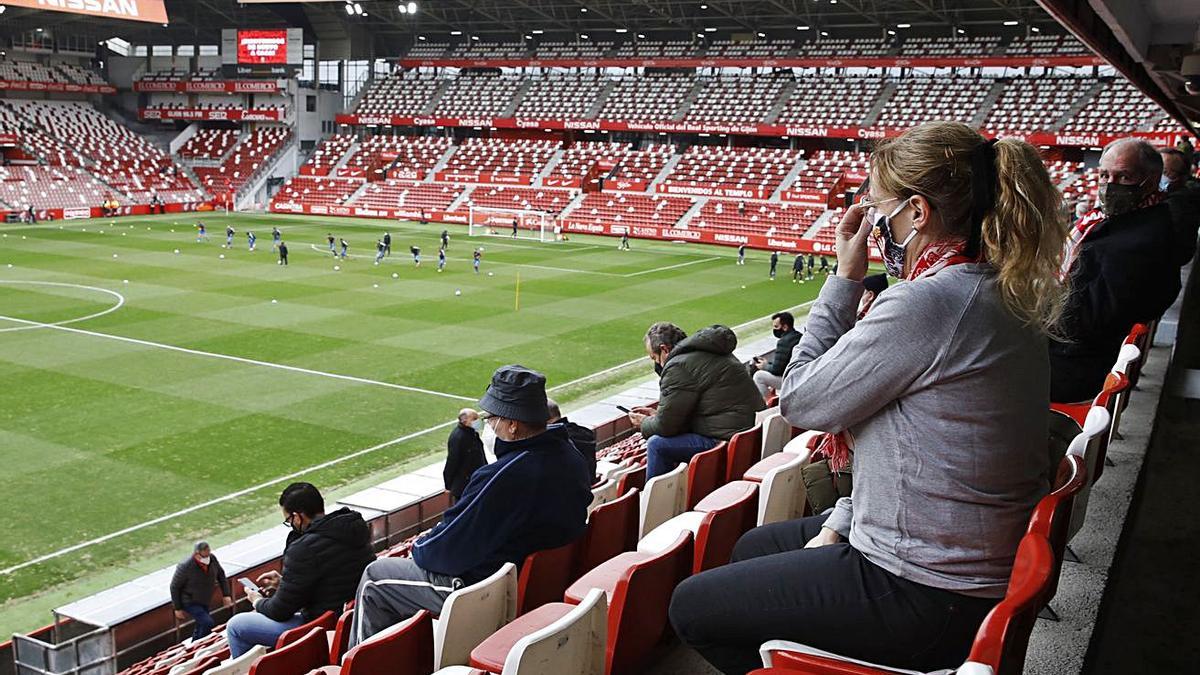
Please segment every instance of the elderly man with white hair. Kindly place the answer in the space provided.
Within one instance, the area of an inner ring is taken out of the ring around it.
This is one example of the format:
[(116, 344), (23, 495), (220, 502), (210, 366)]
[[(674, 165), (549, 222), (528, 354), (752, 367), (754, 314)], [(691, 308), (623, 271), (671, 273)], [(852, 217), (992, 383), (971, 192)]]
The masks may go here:
[(481, 426), (478, 412), (470, 408), (464, 408), (459, 412), (456, 424), (447, 441), (447, 458), (443, 471), (444, 485), (456, 501), (460, 498), (472, 474), (479, 468), (487, 464), (482, 441), (477, 427)]
[(1077, 220), (1071, 228), (1062, 259), (1061, 276), (1070, 286), (1059, 327), (1062, 339), (1050, 341), (1051, 379), (1051, 400), (1059, 403), (1091, 400), (1099, 392), (1124, 339), (1134, 324), (1155, 321), (1172, 303), (1181, 289), (1179, 267), (1172, 260), (1173, 227), (1171, 213), (1158, 186), (1163, 172), (1163, 160), (1156, 147), (1138, 138), (1125, 138), (1112, 142), (1102, 153), (1099, 168), (1099, 207)]

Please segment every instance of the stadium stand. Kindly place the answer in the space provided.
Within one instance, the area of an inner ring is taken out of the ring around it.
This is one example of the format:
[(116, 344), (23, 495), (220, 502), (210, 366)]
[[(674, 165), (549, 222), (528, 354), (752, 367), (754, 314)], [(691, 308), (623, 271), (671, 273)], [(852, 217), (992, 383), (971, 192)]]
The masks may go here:
[(694, 146), (686, 152), (670, 174), (663, 181), (663, 186), (669, 191), (695, 190), (694, 194), (708, 194), (714, 189), (742, 191), (742, 195), (729, 195), (755, 198), (767, 198), (780, 186), (801, 155), (798, 151), (768, 148), (731, 148), (716, 146)]
[(379, 209), (395, 209), (446, 210), (465, 190), (461, 186), (438, 183), (421, 183), (399, 180), (388, 180), (383, 182), (370, 182), (363, 191), (348, 203), (356, 206)]
[(763, 121), (783, 91), (788, 77), (774, 75), (754, 77), (734, 76), (722, 76), (712, 79), (701, 79), (703, 87), (684, 118), (696, 122), (745, 122), (754, 123)]
[(861, 124), (884, 88), (885, 81), (879, 78), (859, 77), (840, 77), (822, 76), (803, 78), (797, 81), (795, 88), (788, 98), (776, 122), (783, 125), (848, 126)]
[(334, 168), (353, 146), (355, 142), (354, 136), (347, 134), (336, 134), (323, 140), (300, 168), (300, 174), (322, 176), (329, 175)]
[(416, 115), (425, 113), (443, 82), (434, 75), (417, 71), (403, 71), (397, 70), (385, 78), (379, 79), (364, 96), (357, 109), (359, 115)]
[(496, 74), (488, 74), (467, 72), (450, 81), (449, 85), (432, 112), (437, 116), (466, 118), (502, 116), (522, 84), (521, 77)]
[(558, 189), (505, 186), (488, 186), (480, 185), (470, 193), (469, 202), (477, 207), (513, 210), (531, 210), (551, 213), (556, 215), (564, 209), (574, 196), (574, 191)]
[(31, 206), (36, 209), (92, 207), (100, 204), (114, 191), (91, 176), (73, 167), (63, 166), (49, 166), (13, 165), (0, 167), (0, 202), (15, 208), (25, 208)]
[(1112, 82), (1102, 90), (1075, 115), (1063, 128), (1063, 132), (1084, 133), (1093, 133), (1103, 131), (1111, 133), (1124, 133), (1133, 131), (1158, 119), (1161, 114), (1155, 104), (1128, 81), (1122, 80)]
[(465, 177), (482, 182), (511, 182), (515, 180), (526, 183), (532, 182), (533, 176), (543, 169), (557, 150), (559, 144), (553, 141), (531, 140), (507, 141), (499, 139), (483, 139), (471, 138), (458, 146), (446, 165), (446, 174), (456, 177), (450, 180), (461, 180)]
[(605, 119), (643, 121), (666, 120), (674, 119), (682, 104), (694, 85), (695, 79), (691, 73), (651, 73), (644, 76), (626, 76), (619, 80), (611, 92), (598, 118)]
[(192, 168), (209, 192), (238, 192), (275, 153), (282, 149), (291, 137), (292, 133), (288, 127), (260, 127), (249, 134), (243, 135), (233, 149), (218, 166), (197, 166)]
[(217, 129), (200, 129), (180, 147), (177, 153), (183, 159), (218, 160), (224, 157), (227, 152), (237, 144), (241, 131), (234, 129)]
[(343, 179), (301, 175), (289, 178), (272, 199), (273, 204), (286, 203), (307, 204), (305, 205), (319, 204), (326, 205), (341, 204), (362, 187), (363, 181), (359, 179)]
[(993, 82), (986, 78), (918, 77), (899, 81), (895, 92), (885, 105), (877, 121), (879, 127), (895, 129), (905, 129), (923, 122), (936, 119), (969, 123), (978, 112)]
[(344, 165), (335, 172), (340, 177), (364, 177), (371, 181), (384, 179), (390, 172), (391, 176), (411, 180), (423, 180), (441, 157), (451, 146), (450, 140), (427, 137), (414, 137), (377, 135), (368, 137), (352, 150)]
[(595, 104), (608, 80), (598, 75), (568, 75), (552, 72), (546, 76), (531, 78), (529, 86), (514, 116), (535, 119), (586, 119), (591, 109)]
[(679, 220), (693, 206), (693, 199), (687, 198), (643, 195), (632, 193), (587, 193), (578, 206), (564, 214), (564, 218), (581, 222), (596, 224), (606, 224), (610, 223), (632, 227), (641, 225), (669, 227), (675, 226)]
[(1018, 78), (1006, 83), (1000, 97), (984, 122), (983, 128), (1017, 133), (1056, 130), (1065, 114), (1092, 86), (1093, 82), (1082, 78), (1044, 78), (1030, 79)]

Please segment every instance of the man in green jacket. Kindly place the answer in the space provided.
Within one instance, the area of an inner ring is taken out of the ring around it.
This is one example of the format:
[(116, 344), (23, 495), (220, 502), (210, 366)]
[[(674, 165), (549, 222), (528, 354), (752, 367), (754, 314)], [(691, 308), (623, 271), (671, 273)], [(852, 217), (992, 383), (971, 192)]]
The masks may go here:
[(702, 329), (690, 338), (679, 327), (667, 322), (659, 322), (651, 326), (644, 339), (646, 351), (660, 377), (660, 398), (657, 410), (636, 407), (629, 415), (631, 421), (647, 440), (647, 479), (669, 472), (695, 455), (753, 426), (756, 412), (764, 408), (765, 404), (747, 370), (733, 354), (738, 339), (729, 327), (717, 325)]
[(784, 371), (791, 359), (792, 351), (801, 339), (801, 333), (794, 328), (794, 316), (789, 312), (783, 311), (772, 315), (773, 334), (778, 340), (772, 359), (768, 361), (760, 357), (755, 357), (754, 364), (757, 369), (753, 376), (753, 380), (764, 400), (769, 389), (779, 390), (782, 380), (782, 376)]

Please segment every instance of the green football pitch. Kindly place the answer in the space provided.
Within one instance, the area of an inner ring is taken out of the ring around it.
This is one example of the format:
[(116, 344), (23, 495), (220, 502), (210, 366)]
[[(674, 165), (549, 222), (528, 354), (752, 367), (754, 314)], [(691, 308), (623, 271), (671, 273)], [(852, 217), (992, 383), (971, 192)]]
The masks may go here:
[[(495, 367), (516, 362), (545, 372), (554, 397), (575, 404), (651, 371), (640, 340), (650, 322), (669, 319), (690, 331), (709, 324), (745, 325), (743, 335), (766, 333), (765, 315), (812, 300), (818, 284), (789, 284), (791, 256), (781, 256), (778, 282), (768, 281), (766, 252), (752, 252), (745, 266), (734, 265), (734, 249), (634, 240), (632, 251), (617, 251), (615, 239), (587, 237), (552, 243), (494, 237), (468, 238), (465, 228), (452, 226), (446, 271), (436, 271), (439, 225), (296, 216), (179, 214), (164, 216), (0, 226), (0, 510), (6, 515), (0, 555), (0, 633), (46, 622), (48, 605), (61, 601), (46, 589), (93, 590), (162, 566), (185, 553), (191, 540), (207, 536), (216, 546), (271, 521), (281, 482), (297, 475), (333, 493), (435, 459), (443, 451), (446, 427), (458, 409), (479, 399)], [(269, 231), (279, 226), (290, 249), (290, 266), (277, 265)], [(350, 258), (335, 261), (327, 251), (326, 232), (350, 241)], [(392, 234), (392, 256), (374, 265), (374, 243), (386, 227)], [(472, 272), (471, 250), (484, 248), (481, 274)], [(227, 224), (238, 230), (232, 248), (222, 248)], [(196, 242), (197, 219), (208, 225), (208, 241)], [(258, 234), (258, 251), (247, 251), (246, 230)], [(416, 268), (408, 250), (419, 245), (423, 262)], [(21, 611), (34, 595), (36, 612)]]

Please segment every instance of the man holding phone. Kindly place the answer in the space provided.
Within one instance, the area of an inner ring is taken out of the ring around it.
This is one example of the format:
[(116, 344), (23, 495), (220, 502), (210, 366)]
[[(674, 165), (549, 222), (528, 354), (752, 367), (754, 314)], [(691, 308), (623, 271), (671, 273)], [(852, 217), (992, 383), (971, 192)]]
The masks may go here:
[(755, 357), (753, 361), (756, 370), (753, 375), (754, 382), (764, 399), (770, 389), (778, 390), (781, 384), (783, 373), (791, 359), (792, 352), (801, 339), (801, 333), (794, 328), (794, 316), (789, 312), (783, 311), (772, 315), (772, 326), (774, 336), (778, 339), (775, 351), (769, 361), (761, 357)]
[(353, 598), (358, 580), (366, 566), (375, 559), (368, 527), (360, 514), (344, 507), (326, 515), (323, 498), (315, 486), (308, 483), (292, 483), (284, 490), (279, 500), (284, 525), (290, 529), (285, 546), (281, 572), (271, 571), (257, 577), (258, 590), (247, 587), (246, 595), (254, 611), (237, 614), (228, 621), (226, 633), (232, 657), (236, 658), (255, 645), (274, 646), (280, 634), (330, 610), (340, 613), (346, 602)]

